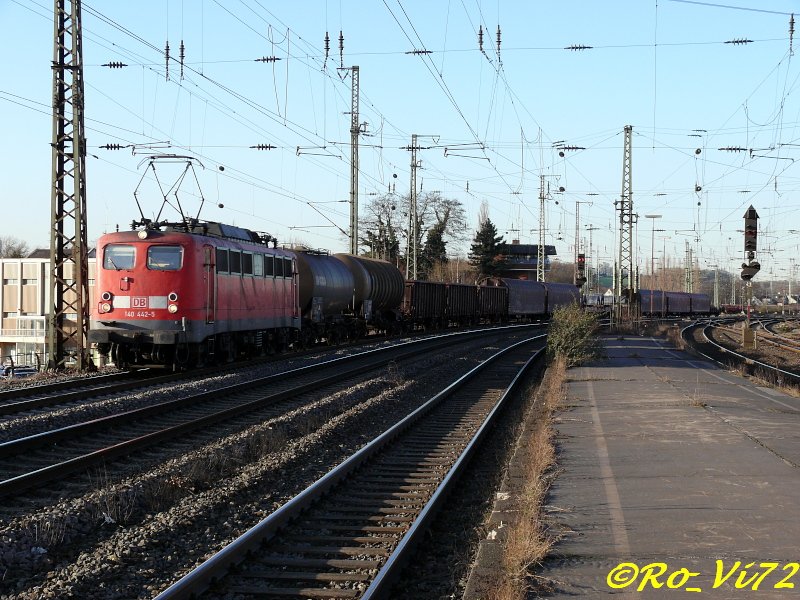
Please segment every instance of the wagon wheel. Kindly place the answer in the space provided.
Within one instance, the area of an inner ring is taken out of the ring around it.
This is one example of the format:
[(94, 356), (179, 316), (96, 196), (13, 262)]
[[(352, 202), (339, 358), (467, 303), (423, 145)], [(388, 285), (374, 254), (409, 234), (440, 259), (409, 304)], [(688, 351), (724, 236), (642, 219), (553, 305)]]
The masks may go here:
[(112, 344), (110, 355), (114, 363), (118, 369), (124, 369), (128, 367), (130, 363), (127, 359), (126, 354), (124, 347), (119, 344)]

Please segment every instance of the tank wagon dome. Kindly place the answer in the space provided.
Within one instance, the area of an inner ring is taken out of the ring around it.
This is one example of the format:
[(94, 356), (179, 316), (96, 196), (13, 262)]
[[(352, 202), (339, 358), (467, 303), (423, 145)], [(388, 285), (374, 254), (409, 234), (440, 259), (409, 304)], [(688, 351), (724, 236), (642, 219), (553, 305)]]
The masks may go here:
[(356, 310), (360, 309), (365, 300), (372, 300), (372, 310), (394, 309), (402, 303), (406, 281), (400, 271), (391, 263), (386, 261), (347, 254), (336, 254), (335, 257), (344, 263), (352, 273), (354, 278)]
[(321, 298), (323, 302), (322, 311), (326, 314), (336, 313), (346, 310), (352, 303), (354, 292), (354, 277), (348, 267), (335, 257), (324, 253), (309, 251), (296, 251), (295, 255), (299, 279), (299, 302), (301, 311), (306, 312), (310, 310), (313, 298)]

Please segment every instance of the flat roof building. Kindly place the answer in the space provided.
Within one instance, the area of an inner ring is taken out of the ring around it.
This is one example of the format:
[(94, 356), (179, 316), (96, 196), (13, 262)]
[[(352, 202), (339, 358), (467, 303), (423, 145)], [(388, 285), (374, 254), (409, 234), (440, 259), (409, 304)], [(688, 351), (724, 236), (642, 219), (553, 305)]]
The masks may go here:
[[(38, 368), (47, 364), (47, 320), (51, 302), (50, 251), (45, 249), (37, 249), (24, 258), (0, 258), (0, 364), (30, 365)], [(95, 254), (93, 249), (89, 254), (89, 295), (93, 296), (96, 267)], [(65, 277), (69, 282), (74, 276), (74, 264), (68, 261), (65, 265)], [(77, 315), (66, 314), (67, 325), (77, 322)], [(68, 344), (66, 351), (71, 351)], [(66, 301), (72, 300), (67, 296)]]
[[(499, 273), (498, 276), (508, 278), (519, 279), (536, 280), (536, 274), (538, 258), (538, 244), (520, 244), (517, 239), (510, 244), (501, 244), (499, 247), (500, 252), (504, 255), (506, 265), (506, 269)], [(545, 245), (544, 250), (544, 268), (545, 272), (549, 271), (550, 265), (549, 256), (556, 256), (557, 253), (554, 245)]]

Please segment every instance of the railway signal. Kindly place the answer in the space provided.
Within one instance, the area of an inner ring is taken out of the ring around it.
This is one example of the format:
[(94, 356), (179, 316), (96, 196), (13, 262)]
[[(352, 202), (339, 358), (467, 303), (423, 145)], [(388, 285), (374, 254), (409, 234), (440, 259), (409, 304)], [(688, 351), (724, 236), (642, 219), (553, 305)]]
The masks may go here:
[(741, 279), (747, 282), (747, 318), (743, 326), (742, 344), (744, 348), (755, 349), (757, 344), (755, 333), (750, 327), (750, 302), (752, 294), (751, 289), (752, 284), (751, 280), (757, 274), (760, 269), (760, 263), (754, 259), (757, 248), (757, 225), (758, 215), (754, 207), (751, 205), (744, 215), (744, 248), (747, 262), (742, 263)]
[(577, 258), (577, 274), (575, 283), (578, 288), (580, 288), (586, 283), (587, 279), (585, 275), (585, 253), (578, 253)]
[(749, 263), (743, 263), (742, 266), (741, 279), (745, 281), (749, 281), (757, 274), (760, 269), (760, 264), (756, 261), (752, 261)]
[(759, 217), (752, 204), (744, 215), (745, 222), (744, 229), (744, 249), (748, 254), (747, 259), (754, 259), (754, 254), (757, 249), (757, 221)]
[(751, 204), (744, 216), (745, 223), (744, 226), (744, 248), (746, 255), (747, 262), (742, 264), (741, 280), (749, 281), (757, 274), (760, 269), (760, 263), (755, 260), (755, 255), (757, 248), (757, 221), (759, 217), (754, 207)]

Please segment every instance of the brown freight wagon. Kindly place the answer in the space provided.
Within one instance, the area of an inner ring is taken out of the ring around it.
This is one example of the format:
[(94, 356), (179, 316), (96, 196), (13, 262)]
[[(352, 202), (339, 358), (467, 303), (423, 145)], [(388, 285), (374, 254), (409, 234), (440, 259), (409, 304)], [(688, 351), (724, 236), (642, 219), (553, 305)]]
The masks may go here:
[(449, 324), (460, 325), (474, 324), (478, 319), (478, 290), (477, 286), (466, 284), (450, 283), (446, 285), (446, 311), (445, 315)]
[(412, 327), (422, 327), (426, 329), (441, 327), (444, 321), (446, 302), (446, 287), (444, 283), (414, 280), (407, 280), (405, 284), (405, 288), (401, 310), (405, 321)]
[(508, 316), (508, 289), (504, 286), (492, 285), (488, 280), (486, 284), (478, 286), (478, 308), (480, 320), (484, 322), (500, 322), (506, 320)]

